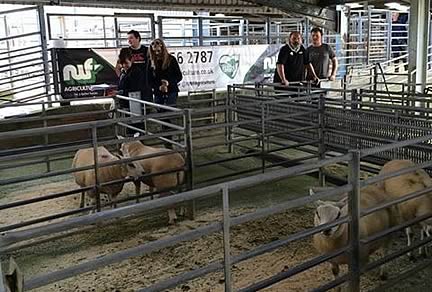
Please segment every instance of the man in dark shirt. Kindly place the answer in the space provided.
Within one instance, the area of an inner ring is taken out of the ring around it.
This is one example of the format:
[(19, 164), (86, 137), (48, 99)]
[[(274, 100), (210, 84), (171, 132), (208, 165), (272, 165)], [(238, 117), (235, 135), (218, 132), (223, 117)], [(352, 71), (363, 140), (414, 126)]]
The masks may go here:
[[(307, 55), (307, 59), (312, 66), (308, 66), (309, 71), (308, 75), (308, 79), (314, 80), (321, 79), (328, 79), (332, 81), (336, 80), (336, 76), (338, 64), (336, 56), (333, 50), (329, 44), (322, 43), (322, 30), (316, 27), (311, 30), (312, 45), (308, 47), (306, 51)], [(329, 70), (330, 62), (332, 66), (331, 74), (329, 74)]]
[(302, 38), (300, 33), (296, 31), (290, 34), (289, 41), (286, 45), (281, 48), (278, 56), (277, 65), (274, 76), (274, 83), (280, 83), (287, 86), (292, 82), (299, 82), (305, 80), (305, 65), (309, 64), (306, 58), (306, 51), (302, 44)]
[[(141, 85), (139, 91), (141, 95), (141, 99), (147, 101), (153, 101), (153, 97), (151, 83), (149, 79), (151, 76), (150, 72), (150, 68), (148, 54), (148, 47), (141, 44), (141, 37), (139, 31), (132, 30), (127, 33), (127, 39), (130, 46), (132, 66), (135, 69), (132, 71), (138, 71), (141, 75), (140, 79)], [(120, 73), (121, 64), (117, 64), (118, 68), (117, 68), (119, 75)]]

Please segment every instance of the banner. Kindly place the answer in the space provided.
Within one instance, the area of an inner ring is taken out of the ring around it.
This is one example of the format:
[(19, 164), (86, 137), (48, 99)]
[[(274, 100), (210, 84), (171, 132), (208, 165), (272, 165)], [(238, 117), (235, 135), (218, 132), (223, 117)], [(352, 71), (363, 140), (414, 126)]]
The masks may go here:
[(66, 99), (73, 98), (96, 96), (104, 96), (106, 92), (103, 90), (96, 90), (91, 87), (98, 84), (111, 84), (116, 85), (118, 81), (118, 78), (113, 65), (105, 58), (100, 55), (93, 49), (56, 49), (58, 63), (60, 82), (60, 88), (62, 97)]
[[(261, 82), (273, 78), (278, 52), (281, 45), (246, 45), (242, 46), (185, 47), (169, 48), (169, 52), (177, 59), (183, 74), (183, 80), (178, 84), (181, 92), (214, 89), (226, 89), (227, 85), (255, 82)], [(115, 49), (57, 49), (58, 62), (60, 74), (61, 92), (64, 98), (87, 96), (102, 95), (104, 93), (92, 90), (91, 85), (105, 84), (116, 85), (118, 80), (114, 70), (119, 50)]]

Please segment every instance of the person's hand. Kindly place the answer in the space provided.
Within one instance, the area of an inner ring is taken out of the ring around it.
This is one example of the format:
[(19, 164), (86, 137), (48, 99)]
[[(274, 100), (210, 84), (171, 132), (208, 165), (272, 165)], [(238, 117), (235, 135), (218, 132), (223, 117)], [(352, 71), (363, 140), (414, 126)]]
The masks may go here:
[(167, 86), (163, 84), (159, 87), (159, 90), (164, 93), (167, 93), (168, 91), (168, 86)]
[(335, 75), (331, 75), (329, 78), (330, 81), (335, 81), (336, 80), (336, 76)]
[(289, 85), (289, 81), (285, 79), (281, 81), (281, 84), (287, 86)]
[(162, 79), (161, 81), (162, 85), (167, 86), (169, 86), (169, 82), (166, 80)]

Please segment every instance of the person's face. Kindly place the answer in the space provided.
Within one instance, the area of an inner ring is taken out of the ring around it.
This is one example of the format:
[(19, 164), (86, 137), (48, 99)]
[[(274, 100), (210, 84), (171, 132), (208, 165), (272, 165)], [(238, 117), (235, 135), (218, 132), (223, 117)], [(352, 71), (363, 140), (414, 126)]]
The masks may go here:
[(399, 14), (398, 12), (393, 12), (392, 15), (392, 21), (395, 22), (398, 20)]
[(128, 34), (127, 37), (128, 43), (131, 47), (135, 48), (139, 48), (140, 44), (140, 40), (133, 35), (135, 34)]
[(151, 43), (151, 47), (153, 51), (157, 58), (162, 56), (163, 49), (163, 45), (161, 41), (157, 40), (156, 40)]
[(320, 32), (312, 32), (311, 36), (313, 44), (316, 45), (321, 45), (321, 43), (322, 37)]
[(293, 47), (297, 47), (301, 45), (302, 45), (302, 39), (300, 35), (301, 34), (294, 33), (296, 34), (292, 34), (290, 38), (290, 42)]
[(128, 70), (132, 65), (132, 61), (128, 59), (126, 60), (125, 61), (125, 62), (121, 64), (122, 68), (126, 70)]

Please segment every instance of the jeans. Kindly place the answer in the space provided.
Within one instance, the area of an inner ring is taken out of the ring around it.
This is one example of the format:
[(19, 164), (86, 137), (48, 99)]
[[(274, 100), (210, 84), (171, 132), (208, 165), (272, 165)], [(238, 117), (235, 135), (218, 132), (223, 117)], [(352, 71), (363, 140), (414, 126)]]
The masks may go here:
[[(163, 95), (155, 95), (155, 103), (162, 105), (164, 105), (174, 107), (176, 106), (176, 101), (178, 96), (178, 92), (174, 92)], [(166, 126), (162, 125), (162, 130), (163, 132), (168, 131), (172, 131), (173, 129), (168, 126)], [(164, 144), (166, 148), (172, 149), (172, 144), (168, 142), (165, 142)], [(166, 112), (166, 110), (164, 109), (158, 108), (158, 113)], [(169, 119), (164, 119), (165, 122), (169, 123), (173, 122)], [(173, 140), (173, 136), (166, 136), (167, 139), (172, 140)]]

